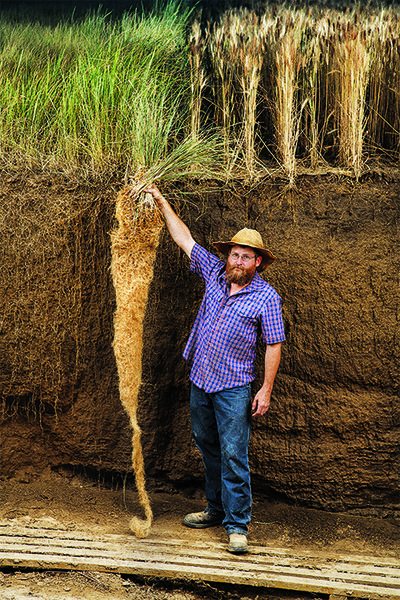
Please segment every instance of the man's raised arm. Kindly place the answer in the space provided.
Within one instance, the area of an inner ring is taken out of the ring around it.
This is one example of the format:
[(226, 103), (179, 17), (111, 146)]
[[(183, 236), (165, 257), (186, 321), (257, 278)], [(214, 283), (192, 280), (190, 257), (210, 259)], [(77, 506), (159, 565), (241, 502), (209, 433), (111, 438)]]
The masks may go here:
[(143, 191), (149, 193), (153, 196), (153, 197), (164, 216), (170, 234), (173, 239), (182, 250), (188, 255), (189, 259), (195, 242), (188, 228), (176, 214), (168, 202), (163, 196), (157, 187), (154, 184)]

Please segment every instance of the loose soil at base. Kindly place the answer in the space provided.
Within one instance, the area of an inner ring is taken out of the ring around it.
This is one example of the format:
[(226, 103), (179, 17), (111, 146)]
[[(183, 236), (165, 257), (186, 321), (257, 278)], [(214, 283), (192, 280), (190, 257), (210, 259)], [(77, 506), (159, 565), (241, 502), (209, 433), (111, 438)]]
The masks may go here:
[[(12, 479), (0, 480), (0, 522), (25, 524), (82, 531), (92, 534), (129, 534), (129, 521), (132, 514), (141, 515), (135, 489), (121, 481), (112, 483), (93, 479), (65, 468), (54, 471), (49, 469), (40, 474), (29, 470), (22, 470)], [(363, 555), (400, 558), (400, 523), (389, 517), (381, 519), (341, 513), (332, 513), (276, 502), (260, 497), (254, 497), (253, 518), (249, 533), (250, 544), (293, 549), (294, 553), (299, 550), (322, 551), (337, 555)], [(80, 599), (97, 600), (148, 599), (185, 600), (231, 598), (302, 600), (316, 596), (279, 590), (188, 582), (151, 578), (124, 577), (116, 574), (89, 572), (8, 570), (0, 572), (0, 600), (22, 600), (27, 598), (37, 600), (65, 600)], [(154, 514), (154, 521), (151, 536), (160, 539), (204, 540), (209, 542), (224, 543), (226, 536), (222, 527), (198, 531), (185, 528), (182, 524), (182, 517), (188, 512), (200, 510), (204, 507), (204, 496), (201, 489), (193, 488), (178, 492), (160, 489), (149, 482), (150, 495)]]

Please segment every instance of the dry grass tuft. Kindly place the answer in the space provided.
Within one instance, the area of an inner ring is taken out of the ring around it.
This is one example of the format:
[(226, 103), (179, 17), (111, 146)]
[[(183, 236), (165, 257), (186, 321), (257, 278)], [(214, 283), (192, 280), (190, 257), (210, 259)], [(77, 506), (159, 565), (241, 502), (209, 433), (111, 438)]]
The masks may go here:
[(197, 20), (192, 26), (192, 32), (189, 43), (189, 56), (191, 83), (191, 135), (193, 139), (198, 140), (200, 134), (202, 97), (204, 88), (207, 82), (206, 70), (204, 64), (204, 56), (207, 37), (207, 33), (203, 36), (201, 30), (201, 26)]
[(339, 160), (346, 167), (350, 167), (354, 172), (357, 181), (361, 175), (363, 162), (363, 139), (365, 123), (365, 98), (368, 82), (370, 63), (370, 55), (366, 38), (365, 32), (347, 23), (341, 29), (335, 46), (336, 54), (337, 91), (335, 97), (338, 106), (336, 113), (338, 122), (339, 138)]

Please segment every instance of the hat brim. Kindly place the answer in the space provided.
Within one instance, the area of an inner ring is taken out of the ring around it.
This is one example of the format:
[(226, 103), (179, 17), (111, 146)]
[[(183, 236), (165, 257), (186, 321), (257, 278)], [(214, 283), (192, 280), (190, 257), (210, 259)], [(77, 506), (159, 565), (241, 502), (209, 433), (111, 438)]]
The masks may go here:
[(215, 249), (225, 256), (228, 255), (232, 247), (236, 245), (240, 245), (246, 247), (251, 247), (262, 257), (262, 261), (258, 267), (257, 266), (257, 271), (261, 272), (266, 269), (269, 265), (273, 263), (276, 258), (269, 250), (251, 245), (245, 244), (239, 244), (236, 242), (222, 242), (214, 242)]

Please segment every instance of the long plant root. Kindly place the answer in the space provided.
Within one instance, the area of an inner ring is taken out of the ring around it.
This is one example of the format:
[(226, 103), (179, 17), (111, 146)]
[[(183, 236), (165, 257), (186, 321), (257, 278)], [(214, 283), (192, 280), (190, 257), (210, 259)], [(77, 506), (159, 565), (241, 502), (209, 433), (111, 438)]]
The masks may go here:
[(145, 512), (145, 521), (134, 516), (130, 522), (130, 527), (137, 537), (146, 537), (150, 530), (153, 517), (149, 499), (145, 487), (145, 476), (141, 440), (141, 431), (137, 421), (138, 392), (141, 382), (142, 368), (143, 322), (148, 296), (149, 286), (153, 277), (154, 262), (163, 223), (160, 212), (153, 202), (147, 202), (134, 186), (120, 190), (116, 202), (116, 215), (119, 227), (111, 233), (111, 246), (112, 254), (111, 269), (116, 295), (116, 310), (114, 320), (114, 340), (113, 345), (118, 369), (120, 398), (124, 408), (130, 419), (132, 430), (132, 463), (140, 502)]

